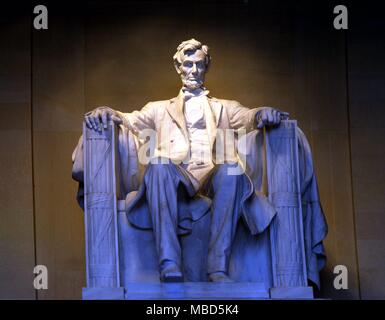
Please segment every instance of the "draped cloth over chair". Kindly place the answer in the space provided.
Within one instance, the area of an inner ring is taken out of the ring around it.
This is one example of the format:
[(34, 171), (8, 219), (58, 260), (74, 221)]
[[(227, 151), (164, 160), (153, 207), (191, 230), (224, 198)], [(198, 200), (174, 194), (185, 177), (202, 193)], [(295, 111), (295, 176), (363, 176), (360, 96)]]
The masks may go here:
[[(314, 172), (311, 152), (307, 139), (294, 120), (281, 122), (281, 126), (264, 131), (256, 130), (246, 134), (246, 151), (240, 153), (254, 195), (242, 204), (242, 218), (238, 224), (232, 250), (229, 274), (236, 283), (259, 283), (265, 288), (308, 287), (308, 280), (319, 286), (319, 271), (325, 264), (325, 254), (322, 242), (327, 232), (326, 222), (320, 204), (316, 178)], [(107, 130), (96, 132), (84, 126), (84, 131), (73, 154), (73, 178), (80, 183), (77, 196), (79, 204), (85, 211), (87, 258), (87, 287), (83, 292), (83, 298), (93, 297), (92, 293), (103, 287), (106, 293), (103, 297), (124, 298), (123, 288), (127, 288), (133, 283), (158, 283), (155, 246), (147, 206), (140, 198), (144, 167), (138, 160), (139, 140), (123, 125), (116, 126), (112, 122)], [(186, 281), (197, 283), (207, 281), (206, 274), (208, 238), (207, 234), (210, 227), (210, 200), (201, 196), (194, 204), (184, 203), (182, 197), (177, 209), (191, 211), (193, 219), (183, 220), (185, 233), (180, 233)], [(139, 206), (133, 215), (126, 210), (134, 205)], [(278, 189), (283, 180), (286, 187)], [(286, 161), (285, 166), (279, 165)]]

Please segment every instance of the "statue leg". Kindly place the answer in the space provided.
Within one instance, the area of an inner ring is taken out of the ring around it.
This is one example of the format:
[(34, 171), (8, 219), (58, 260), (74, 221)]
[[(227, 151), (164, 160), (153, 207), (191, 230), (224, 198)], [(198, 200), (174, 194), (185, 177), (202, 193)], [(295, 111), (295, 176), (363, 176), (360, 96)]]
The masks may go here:
[(212, 199), (212, 220), (210, 228), (210, 235), (208, 259), (208, 272), (210, 281), (219, 282), (226, 282), (231, 281), (227, 275), (232, 243), (234, 238), (238, 221), (241, 214), (241, 202), (247, 188), (248, 181), (245, 174), (241, 174), (235, 175), (229, 174), (229, 169), (235, 166), (228, 164), (218, 165), (218, 167), (210, 179), (208, 194)]
[(177, 166), (170, 161), (164, 164), (158, 163), (149, 164), (144, 175), (144, 182), (146, 185), (146, 197), (152, 221), (155, 239), (159, 260), (159, 264), (161, 280), (167, 282), (178, 282), (183, 280), (181, 269), (181, 249), (177, 234), (178, 223), (177, 200), (177, 180), (178, 171)]

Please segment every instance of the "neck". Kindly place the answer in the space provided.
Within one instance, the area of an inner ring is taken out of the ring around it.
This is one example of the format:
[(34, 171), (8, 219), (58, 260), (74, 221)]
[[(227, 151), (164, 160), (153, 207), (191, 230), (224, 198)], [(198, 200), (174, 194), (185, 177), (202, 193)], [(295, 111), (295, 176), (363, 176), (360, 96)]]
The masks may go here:
[(206, 88), (202, 86), (198, 88), (194, 89), (188, 88), (184, 86), (183, 86), (181, 90), (185, 98), (185, 99), (189, 99), (193, 97), (206, 96), (207, 96), (209, 92)]
[(182, 89), (183, 92), (187, 92), (186, 91), (194, 95), (199, 95), (203, 90), (207, 89), (202, 86), (194, 89), (183, 86)]

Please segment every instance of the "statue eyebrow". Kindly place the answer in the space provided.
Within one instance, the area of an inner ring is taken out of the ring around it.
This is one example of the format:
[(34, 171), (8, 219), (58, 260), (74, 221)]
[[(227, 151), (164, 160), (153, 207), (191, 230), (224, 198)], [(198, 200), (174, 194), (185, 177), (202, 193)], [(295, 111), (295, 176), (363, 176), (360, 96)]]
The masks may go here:
[(183, 64), (185, 62), (197, 62), (195, 63), (203, 62), (206, 60), (204, 59), (194, 60), (188, 59), (190, 58), (186, 58), (183, 60)]

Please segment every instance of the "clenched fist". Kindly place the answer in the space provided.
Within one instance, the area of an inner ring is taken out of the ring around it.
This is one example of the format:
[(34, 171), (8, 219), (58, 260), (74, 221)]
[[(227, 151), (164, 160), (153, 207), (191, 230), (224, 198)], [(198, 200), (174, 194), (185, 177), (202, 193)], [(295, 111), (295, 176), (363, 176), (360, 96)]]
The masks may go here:
[(277, 109), (270, 107), (265, 107), (261, 109), (263, 110), (258, 111), (256, 115), (256, 119), (257, 129), (261, 129), (265, 126), (272, 126), (279, 125), (282, 119), (283, 120), (287, 120), (289, 115), (289, 113), (281, 111)]

